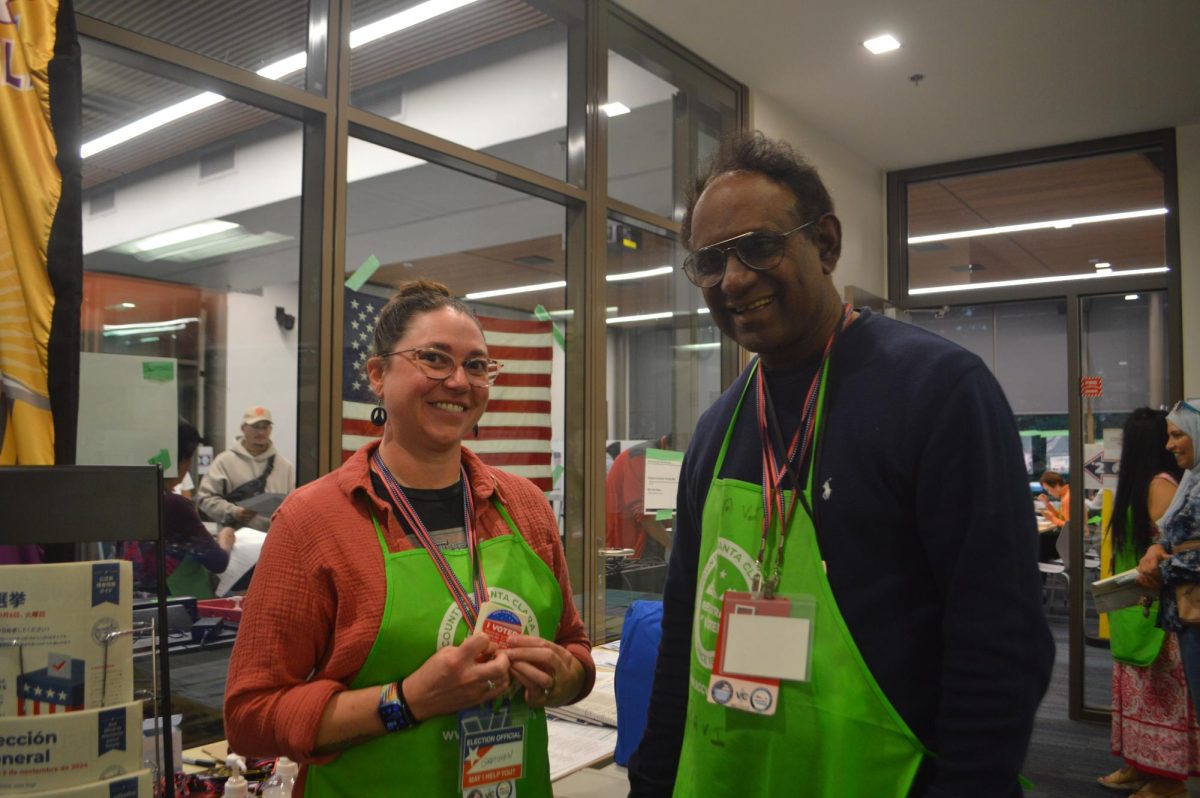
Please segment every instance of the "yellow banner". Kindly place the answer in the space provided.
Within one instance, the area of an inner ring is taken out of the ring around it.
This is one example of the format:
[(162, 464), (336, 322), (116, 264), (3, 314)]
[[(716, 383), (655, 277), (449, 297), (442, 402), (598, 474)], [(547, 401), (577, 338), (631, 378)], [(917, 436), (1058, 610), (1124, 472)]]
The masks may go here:
[(54, 463), (54, 428), (48, 393), (48, 346), (55, 298), (47, 270), (48, 243), (61, 192), (61, 179), (55, 160), (57, 152), (50, 116), (48, 66), (53, 56), (58, 0), (0, 0), (0, 464), (44, 465)]

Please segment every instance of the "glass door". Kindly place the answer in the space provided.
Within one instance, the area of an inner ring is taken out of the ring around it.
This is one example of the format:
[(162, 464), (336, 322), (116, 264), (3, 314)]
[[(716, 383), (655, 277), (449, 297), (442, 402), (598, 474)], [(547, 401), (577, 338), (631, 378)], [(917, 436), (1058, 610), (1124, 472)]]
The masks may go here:
[(1112, 665), (1107, 617), (1096, 612), (1089, 587), (1091, 582), (1112, 572), (1109, 519), (1116, 490), (1123, 427), (1131, 412), (1140, 407), (1160, 408), (1166, 405), (1170, 396), (1166, 296), (1164, 290), (1077, 297), (1079, 330), (1077, 398), (1071, 400), (1081, 445), (1079, 453), (1072, 447), (1073, 459), (1081, 458), (1081, 468), (1071, 468), (1071, 518), (1080, 520), (1069, 525), (1070, 539), (1068, 577), (1072, 584), (1072, 639), (1082, 640), (1081, 657), (1073, 657), (1071, 673), (1085, 710), (1110, 710)]

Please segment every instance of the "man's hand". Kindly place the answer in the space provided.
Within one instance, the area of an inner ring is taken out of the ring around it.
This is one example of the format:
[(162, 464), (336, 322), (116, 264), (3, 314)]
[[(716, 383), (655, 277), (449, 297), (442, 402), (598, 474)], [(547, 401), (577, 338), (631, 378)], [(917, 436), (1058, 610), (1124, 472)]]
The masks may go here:
[(238, 506), (234, 511), (233, 515), (236, 521), (242, 526), (249, 524), (257, 515), (257, 513), (246, 508)]

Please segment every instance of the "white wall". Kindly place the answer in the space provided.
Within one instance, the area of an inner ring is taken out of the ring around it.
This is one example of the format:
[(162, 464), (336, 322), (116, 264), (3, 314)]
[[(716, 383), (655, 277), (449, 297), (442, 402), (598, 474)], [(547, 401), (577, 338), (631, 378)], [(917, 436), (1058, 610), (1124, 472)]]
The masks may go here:
[(1200, 307), (1200, 124), (1177, 128), (1177, 148), (1181, 254), (1181, 306), (1183, 310), (1183, 347), (1184, 395), (1190, 397), (1200, 396), (1200, 314), (1194, 311)]
[(788, 141), (816, 167), (833, 198), (836, 213), (843, 226), (843, 251), (833, 279), (841, 295), (846, 285), (855, 285), (879, 296), (886, 297), (886, 176), (884, 172), (803, 121), (790, 110), (768, 95), (751, 90), (751, 126), (771, 137)]
[(289, 331), (283, 330), (275, 321), (275, 308), (282, 305), (289, 314), (296, 315), (298, 304), (298, 283), (264, 286), (261, 296), (234, 292), (227, 295), (226, 361), (226, 407), (224, 425), (227, 446), (241, 434), (242, 414), (247, 406), (263, 405), (272, 412), (274, 424), (272, 439), (278, 451), (294, 464), (296, 460), (297, 403), (298, 324)]

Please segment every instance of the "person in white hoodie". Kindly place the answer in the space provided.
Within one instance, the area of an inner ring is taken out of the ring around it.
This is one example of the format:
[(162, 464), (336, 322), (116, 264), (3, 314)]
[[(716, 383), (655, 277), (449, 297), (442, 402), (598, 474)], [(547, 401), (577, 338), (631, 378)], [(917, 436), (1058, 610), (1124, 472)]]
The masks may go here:
[(249, 526), (264, 532), (269, 529), (270, 517), (237, 504), (256, 495), (267, 493), (287, 494), (295, 489), (295, 470), (293, 464), (277, 452), (271, 440), (273, 422), (270, 410), (262, 406), (251, 406), (246, 409), (241, 427), (242, 434), (233, 446), (215, 457), (196, 492), (196, 503), (204, 514), (223, 526), (238, 527)]

